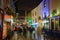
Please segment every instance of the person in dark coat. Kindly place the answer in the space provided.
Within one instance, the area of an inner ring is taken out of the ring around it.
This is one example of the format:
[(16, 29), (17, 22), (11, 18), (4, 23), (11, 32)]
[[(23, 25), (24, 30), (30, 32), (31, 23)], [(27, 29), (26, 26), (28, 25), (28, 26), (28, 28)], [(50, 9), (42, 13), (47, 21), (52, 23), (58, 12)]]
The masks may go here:
[(5, 40), (10, 40), (12, 35), (11, 34), (11, 27), (10, 29), (11, 25), (10, 27), (10, 22), (7, 22), (7, 35)]
[(27, 28), (25, 24), (23, 27), (23, 36), (25, 36), (26, 38)]

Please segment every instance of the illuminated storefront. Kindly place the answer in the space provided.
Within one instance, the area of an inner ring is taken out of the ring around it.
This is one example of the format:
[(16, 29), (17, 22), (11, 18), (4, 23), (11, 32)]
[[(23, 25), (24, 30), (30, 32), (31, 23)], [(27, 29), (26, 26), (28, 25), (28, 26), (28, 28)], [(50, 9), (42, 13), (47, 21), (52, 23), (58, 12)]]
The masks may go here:
[(49, 20), (43, 20), (42, 25), (45, 29), (49, 29)]
[(11, 15), (5, 15), (4, 18), (4, 20), (9, 22), (13, 22), (13, 16)]
[[(4, 19), (3, 28), (3, 40), (7, 35), (7, 28), (11, 29), (12, 28), (11, 24), (13, 23), (13, 16), (11, 15), (4, 15)], [(8, 26), (9, 25), (11, 26)]]
[(10, 22), (12, 27), (13, 21), (13, 16), (11, 15), (5, 15), (4, 18), (5, 23), (6, 22)]
[(60, 19), (59, 15), (56, 10), (53, 10), (51, 14), (50, 15), (50, 29), (52, 30), (56, 30), (54, 31), (60, 30), (60, 25), (59, 27), (60, 23)]
[(50, 19), (48, 18), (50, 14), (49, 9), (49, 0), (43, 0), (42, 3), (43, 1), (42, 9), (41, 13), (42, 11), (42, 25), (45, 29), (49, 29), (49, 27)]

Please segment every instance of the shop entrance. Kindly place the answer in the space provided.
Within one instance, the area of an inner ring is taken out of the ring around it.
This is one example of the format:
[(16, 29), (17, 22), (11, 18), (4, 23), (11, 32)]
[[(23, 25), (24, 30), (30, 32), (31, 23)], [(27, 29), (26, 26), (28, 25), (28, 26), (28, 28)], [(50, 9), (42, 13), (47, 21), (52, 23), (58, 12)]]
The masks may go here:
[(54, 19), (51, 19), (51, 30), (54, 30)]
[(57, 15), (55, 18), (54, 16), (51, 20), (51, 30), (55, 30), (55, 31), (59, 30), (59, 17)]

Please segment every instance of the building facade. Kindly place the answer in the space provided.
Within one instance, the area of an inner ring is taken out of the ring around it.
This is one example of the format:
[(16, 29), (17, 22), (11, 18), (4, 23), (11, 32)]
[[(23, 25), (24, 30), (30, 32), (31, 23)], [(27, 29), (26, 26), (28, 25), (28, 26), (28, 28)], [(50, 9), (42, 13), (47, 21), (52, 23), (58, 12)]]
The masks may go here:
[(55, 30), (60, 30), (60, 7), (59, 3), (60, 5), (60, 0), (51, 0), (50, 3), (50, 29)]
[(47, 23), (45, 22), (48, 22), (48, 20), (45, 21), (45, 17), (46, 19), (50, 14), (49, 8), (50, 10), (49, 6), (50, 8), (50, 4), (49, 0), (43, 0), (36, 8), (31, 11), (32, 15), (32, 23), (37, 23), (39, 24), (37, 25), (42, 27), (44, 25), (43, 22)]
[(42, 24), (41, 26), (42, 22), (42, 11), (41, 13), (42, 9), (42, 3), (40, 3), (36, 8), (31, 11), (32, 19), (32, 24), (36, 25), (36, 27), (40, 26), (41, 28)]
[(49, 29), (49, 19), (48, 18), (50, 14), (50, 0), (43, 0), (42, 3), (42, 12), (41, 10), (42, 14), (42, 25), (45, 29)]
[[(7, 10), (8, 9), (4, 9), (8, 7), (12, 9), (10, 10), (13, 10), (11, 5), (12, 1), (13, 0), (0, 0), (0, 8), (3, 9), (3, 13), (4, 11), (3, 15), (4, 17), (7, 13), (8, 15)], [(6, 37), (7, 33), (7, 27), (5, 21), (5, 20), (1, 23), (3, 24), (2, 29), (2, 38), (4, 39)], [(10, 24), (10, 26), (11, 26), (11, 25)]]

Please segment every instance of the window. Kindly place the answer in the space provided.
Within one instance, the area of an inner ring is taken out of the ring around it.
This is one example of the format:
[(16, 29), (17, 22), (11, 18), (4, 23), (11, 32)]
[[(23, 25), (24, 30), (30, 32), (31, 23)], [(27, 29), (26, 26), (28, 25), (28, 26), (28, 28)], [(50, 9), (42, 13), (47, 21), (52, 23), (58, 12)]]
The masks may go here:
[(37, 19), (35, 19), (35, 23), (37, 23)]
[(36, 10), (35, 12), (35, 17), (36, 15)]
[(44, 0), (44, 7), (46, 7), (46, 0)]
[(58, 18), (55, 18), (55, 30), (58, 30)]
[(40, 20), (41, 18), (42, 17), (37, 18)]
[(54, 30), (54, 19), (51, 19), (51, 29)]
[(44, 12), (44, 20), (46, 17), (46, 12)]

